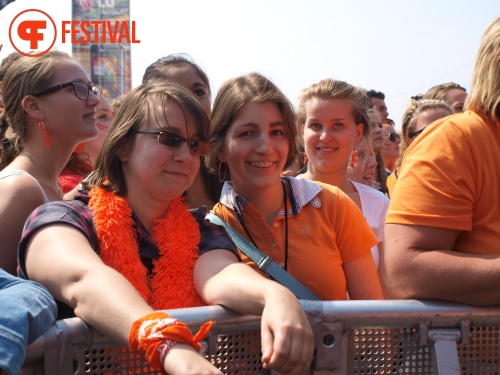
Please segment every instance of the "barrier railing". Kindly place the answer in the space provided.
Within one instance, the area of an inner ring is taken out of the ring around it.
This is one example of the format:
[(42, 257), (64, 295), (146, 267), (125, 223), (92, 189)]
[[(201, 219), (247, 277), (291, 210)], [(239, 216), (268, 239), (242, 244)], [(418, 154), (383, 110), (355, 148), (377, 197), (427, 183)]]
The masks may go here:
[[(434, 374), (439, 375), (472, 374), (500, 374), (500, 307), (474, 307), (466, 305), (431, 301), (406, 300), (402, 301), (333, 301), (329, 302), (301, 301), (312, 325), (315, 335), (316, 352), (309, 374)], [(157, 374), (148, 365), (146, 360), (126, 350), (91, 328), (78, 318), (60, 320), (47, 332), (28, 348), (23, 374), (70, 375), (75, 374)], [(206, 357), (225, 374), (273, 374), (263, 369), (260, 360), (260, 317), (238, 314), (220, 307), (202, 307), (204, 308), (169, 310), (171, 315), (182, 320), (195, 331), (209, 319), (217, 322), (204, 344)]]

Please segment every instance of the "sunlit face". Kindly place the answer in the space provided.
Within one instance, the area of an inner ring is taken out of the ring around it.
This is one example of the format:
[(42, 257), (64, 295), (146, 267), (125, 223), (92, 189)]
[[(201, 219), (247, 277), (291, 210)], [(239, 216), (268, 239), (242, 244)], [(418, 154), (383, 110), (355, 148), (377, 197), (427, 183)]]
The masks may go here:
[(380, 115), (381, 120), (387, 119), (389, 115), (388, 110), (386, 104), (384, 100), (379, 98), (370, 98), (370, 100), (374, 106), (378, 111)]
[(373, 150), (369, 145), (365, 137), (361, 137), (363, 138), (358, 142), (356, 149), (358, 153), (358, 163), (350, 171), (350, 179), (357, 182), (362, 183), (373, 188), (373, 184), (375, 172), (377, 166), (377, 162)]
[(329, 99), (325, 100), (317, 98), (312, 98), (305, 103), (305, 109), (306, 117), (303, 134), (305, 151), (309, 160), (308, 165), (308, 171), (312, 173), (317, 173), (328, 174), (340, 172), (345, 173), (349, 159), (354, 149), (356, 143), (361, 137), (363, 128), (363, 124), (356, 124), (355, 120), (352, 114), (352, 104), (349, 100), (343, 99)]
[(96, 108), (96, 125), (99, 132), (97, 138), (87, 142), (84, 147), (83, 152), (88, 155), (91, 163), (94, 163), (101, 147), (108, 129), (113, 117), (111, 105), (106, 97), (102, 96), (99, 104)]
[(249, 102), (244, 105), (241, 113), (228, 129), (221, 151), (217, 158), (228, 165), (234, 190), (244, 196), (250, 196), (247, 192), (261, 191), (281, 183), (281, 174), (286, 163), (290, 145), (285, 133), (285, 126), (283, 122), (283, 117), (277, 105), (272, 102)]
[(379, 152), (383, 147), (384, 140), (382, 133), (382, 124), (379, 113), (371, 110), (368, 113), (369, 123), (371, 131), (371, 140), (373, 149), (375, 153)]
[[(200, 156), (191, 152), (186, 142), (182, 143), (180, 147), (174, 148), (160, 144), (157, 140), (157, 135), (145, 134), (136, 134), (134, 146), (121, 152), (120, 156), (129, 194), (146, 197), (148, 199), (167, 204), (172, 200), (182, 195), (193, 182), (200, 166)], [(185, 138), (199, 139), (198, 129), (193, 118), (189, 115), (185, 118), (180, 106), (174, 102), (166, 105), (164, 115), (161, 111), (161, 105), (155, 106), (156, 120), (153, 115), (147, 122), (141, 125), (139, 131), (168, 131), (180, 135)]]
[(467, 95), (467, 93), (463, 90), (455, 88), (453, 88), (446, 93), (445, 99), (447, 103), (451, 105), (456, 113), (464, 112), (463, 111), (464, 105)]
[[(36, 98), (42, 111), (44, 124), (48, 128), (54, 143), (55, 139), (64, 144), (75, 144), (95, 138), (98, 133), (96, 126), (96, 108), (100, 100), (97, 96), (90, 92), (87, 100), (82, 100), (76, 97), (73, 87), (70, 86), (49, 94), (37, 97)], [(88, 77), (82, 67), (74, 61), (69, 59), (64, 59), (59, 66), (56, 73), (46, 88), (77, 80), (81, 80), (90, 84)]]
[(203, 80), (192, 66), (187, 64), (183, 64), (179, 66), (170, 67), (168, 73), (169, 79), (186, 88), (195, 94), (208, 117), (211, 115), (211, 107), (209, 87), (203, 82)]
[(414, 136), (407, 139), (408, 145), (412, 143), (421, 132), (429, 125), (435, 121), (439, 119), (450, 115), (449, 111), (444, 108), (432, 108), (434, 109), (429, 109), (425, 111), (418, 114), (415, 120), (415, 129), (413, 132)]
[(397, 134), (393, 126), (388, 124), (383, 124), (382, 130), (382, 134), (384, 139), (383, 147), (381, 151), (383, 157), (385, 162), (390, 161), (399, 158), (400, 152), (400, 146), (401, 140), (399, 134), (393, 143), (389, 138), (391, 133)]

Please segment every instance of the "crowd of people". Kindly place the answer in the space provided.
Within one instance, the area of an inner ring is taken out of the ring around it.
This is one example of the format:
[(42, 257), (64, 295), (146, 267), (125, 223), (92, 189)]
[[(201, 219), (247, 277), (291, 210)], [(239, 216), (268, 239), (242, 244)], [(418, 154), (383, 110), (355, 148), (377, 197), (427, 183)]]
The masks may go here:
[[(146, 355), (152, 366), (169, 374), (221, 374), (216, 367), (199, 355), (200, 343), (214, 322), (207, 322), (195, 336), (182, 322), (159, 310), (220, 304), (238, 312), (262, 315), (262, 365), (283, 374), (303, 374), (310, 367), (314, 351), (314, 336), (309, 321), (287, 280), (293, 279), (319, 300), (437, 299), (479, 305), (500, 304), (500, 253), (495, 244), (500, 234), (500, 17), (489, 25), (481, 40), (469, 93), (457, 83), (441, 84), (411, 98), (398, 132), (386, 106), (384, 93), (355, 86), (340, 80), (326, 78), (302, 90), (297, 111), (271, 79), (256, 72), (227, 80), (213, 98), (207, 73), (187, 55), (169, 55), (148, 66), (141, 85), (119, 98), (109, 98), (105, 89), (92, 83), (81, 66), (64, 52), (52, 51), (35, 58), (14, 53), (3, 59), (0, 69), (0, 239), (0, 374), (19, 374), (27, 345), (48, 329), (55, 320), (75, 316), (139, 354)], [(257, 248), (290, 277), (281, 279), (258, 263), (243, 249), (248, 246)], [(233, 231), (243, 238), (244, 246), (235, 246)], [(209, 212), (224, 224), (219, 226), (206, 218)]]

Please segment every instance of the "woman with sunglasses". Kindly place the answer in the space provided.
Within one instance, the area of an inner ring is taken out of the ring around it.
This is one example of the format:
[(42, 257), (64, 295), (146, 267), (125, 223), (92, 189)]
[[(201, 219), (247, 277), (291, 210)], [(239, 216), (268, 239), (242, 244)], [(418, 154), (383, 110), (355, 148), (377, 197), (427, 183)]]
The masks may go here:
[[(159, 59), (148, 67), (145, 72), (143, 78), (143, 83), (154, 80), (167, 81), (172, 81), (184, 87), (193, 93), (199, 101), (208, 117), (211, 115), (211, 92), (210, 83), (207, 75), (199, 65), (191, 59), (190, 55), (184, 54), (172, 54)], [(214, 173), (210, 173), (203, 162), (193, 183), (188, 190), (187, 194), (189, 201), (189, 207), (194, 208), (204, 205), (210, 210), (219, 199), (222, 189), (223, 181), (219, 181), (217, 177)]]
[(11, 65), (2, 81), (2, 90), (5, 107), (5, 111), (0, 120), (0, 139), (2, 143), (0, 149), (0, 236), (2, 243), (0, 254), (0, 267), (15, 275), (17, 249), (23, 226), (29, 214), (39, 205), (64, 198), (57, 178), (78, 143), (97, 137), (95, 113), (99, 100), (99, 89), (91, 84), (83, 68), (65, 53), (53, 51), (38, 57), (28, 56), (20, 58)]
[(388, 291), (393, 298), (417, 298), (445, 300), (477, 305), (500, 305), (500, 162), (500, 18), (496, 18), (486, 29), (481, 39), (472, 76), (471, 89), (466, 101), (466, 111), (437, 120), (413, 141), (405, 155), (386, 221), (386, 233), (387, 243), (384, 257), (382, 275)]
[[(211, 169), (218, 172), (221, 179), (227, 178), (220, 201), (212, 210), (216, 214), (320, 298), (324, 300), (346, 300), (346, 289), (353, 299), (377, 299), (383, 297), (370, 249), (377, 242), (360, 211), (351, 200), (336, 187), (293, 177), (282, 177), (282, 172), (297, 164), (298, 157), (296, 147), (297, 125), (292, 105), (275, 85), (263, 76), (254, 73), (227, 81), (220, 88), (213, 107), (210, 138), (211, 150), (206, 162)], [(242, 256), (244, 262), (258, 268), (247, 256)]]
[[(402, 122), (403, 143), (402, 155), (406, 151), (409, 146), (424, 130), (428, 125), (441, 118), (449, 116), (455, 113), (452, 107), (447, 103), (441, 100), (423, 99), (418, 100), (412, 99), (404, 114)], [(397, 167), (387, 179), (387, 185), (389, 196), (391, 196), (400, 172), (400, 167)]]
[[(262, 359), (265, 368), (273, 368), (281, 373), (303, 374), (311, 363), (313, 349), (313, 335), (305, 314), (294, 295), (280, 285), (264, 278), (239, 261), (234, 245), (223, 229), (205, 220), (206, 208), (189, 211), (182, 195), (194, 180), (203, 157), (208, 151), (208, 118), (196, 98), (179, 85), (150, 82), (140, 86), (124, 96), (112, 122), (96, 162), (94, 173), (83, 185), (88, 191), (71, 201), (55, 202), (39, 207), (28, 219), (19, 248), (20, 272), (23, 276), (42, 283), (59, 303), (59, 317), (76, 315), (97, 329), (140, 354), (146, 353), (152, 366), (172, 374), (221, 374), (218, 370), (196, 352), (200, 346), (186, 329), (174, 339), (177, 328), (166, 314), (153, 311), (158, 310), (221, 304), (239, 312), (262, 314)], [(143, 336), (138, 332), (154, 332), (157, 327), (157, 335)], [(162, 326), (154, 324), (158, 318)]]
[[(356, 268), (357, 272), (357, 282), (368, 291), (372, 289), (370, 272), (372, 272), (373, 261), (378, 268), (380, 254), (383, 250), (385, 217), (389, 204), (389, 200), (384, 194), (364, 184), (348, 179), (348, 167), (355, 168), (359, 163), (364, 163), (367, 159), (365, 154), (370, 128), (366, 113), (369, 103), (365, 90), (361, 89), (342, 81), (330, 79), (325, 79), (303, 90), (300, 97), (299, 108), (299, 125), (301, 129), (307, 164), (307, 171), (298, 177), (314, 181), (319, 181), (339, 188), (355, 203), (362, 212), (377, 239), (377, 243), (370, 245), (373, 258), (371, 264), (364, 258), (355, 261), (360, 263)], [(357, 148), (365, 136), (365, 149)], [(364, 223), (358, 223), (361, 231)], [(351, 298), (357, 297), (350, 293)], [(373, 297), (377, 294), (372, 292)]]
[(393, 124), (388, 123), (383, 121), (382, 131), (382, 135), (384, 140), (383, 146), (381, 151), (380, 151), (386, 171), (387, 177), (395, 169), (396, 163), (400, 156), (400, 149), (401, 137), (396, 131)]

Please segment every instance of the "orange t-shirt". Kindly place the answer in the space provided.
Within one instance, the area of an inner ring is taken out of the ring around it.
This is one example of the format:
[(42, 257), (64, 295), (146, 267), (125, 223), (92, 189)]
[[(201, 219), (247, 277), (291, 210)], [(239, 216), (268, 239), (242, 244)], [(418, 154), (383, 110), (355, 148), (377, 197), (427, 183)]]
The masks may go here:
[(392, 223), (435, 227), (462, 231), (455, 243), (454, 250), (465, 253), (484, 254), (500, 254), (500, 124), (482, 118), (474, 112), (468, 111), (441, 119), (429, 126), (424, 137), (418, 137), (410, 146), (404, 156), (398, 181), (391, 196), (391, 202), (385, 224)]
[[(337, 188), (330, 185), (287, 177), (291, 185), (291, 195), (288, 202), (288, 272), (323, 300), (346, 300), (346, 280), (342, 264), (352, 261), (361, 256), (370, 253), (370, 248), (376, 244), (377, 240), (362, 213), (349, 197)], [(283, 267), (285, 259), (285, 241), (286, 229), (283, 205), (272, 225), (268, 226), (263, 217), (254, 206), (232, 190), (230, 183), (226, 183), (221, 198), (221, 202), (217, 203), (212, 212), (218, 215), (248, 240), (250, 240), (239, 220), (233, 207), (237, 206), (246, 227), (254, 239), (259, 250), (268, 255), (278, 264)], [(257, 266), (248, 257), (240, 253), (244, 262), (257, 270)]]

